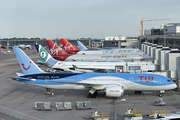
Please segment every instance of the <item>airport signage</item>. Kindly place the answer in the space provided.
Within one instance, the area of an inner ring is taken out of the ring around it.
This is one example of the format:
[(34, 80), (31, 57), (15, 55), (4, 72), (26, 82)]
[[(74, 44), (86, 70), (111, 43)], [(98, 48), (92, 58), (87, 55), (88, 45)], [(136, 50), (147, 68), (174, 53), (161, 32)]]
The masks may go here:
[(141, 70), (141, 66), (129, 66), (129, 70), (131, 71), (132, 70)]

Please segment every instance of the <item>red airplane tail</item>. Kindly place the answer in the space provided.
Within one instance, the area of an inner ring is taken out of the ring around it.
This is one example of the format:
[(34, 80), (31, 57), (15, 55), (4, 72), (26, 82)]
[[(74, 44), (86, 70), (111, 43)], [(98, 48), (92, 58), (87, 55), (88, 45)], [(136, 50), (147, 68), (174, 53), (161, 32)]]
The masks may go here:
[(62, 44), (65, 51), (71, 53), (75, 54), (80, 51), (68, 41), (66, 39), (62, 38), (63, 39), (60, 39)]
[(51, 56), (58, 60), (64, 61), (69, 55), (70, 57), (70, 54), (69, 54), (61, 48), (55, 43), (51, 40), (46, 40), (47, 45), (48, 45)]

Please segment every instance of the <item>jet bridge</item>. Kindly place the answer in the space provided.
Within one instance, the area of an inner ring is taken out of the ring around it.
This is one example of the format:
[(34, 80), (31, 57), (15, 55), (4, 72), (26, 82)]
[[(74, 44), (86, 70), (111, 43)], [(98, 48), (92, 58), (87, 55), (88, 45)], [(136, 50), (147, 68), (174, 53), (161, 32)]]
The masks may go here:
[(124, 66), (115, 66), (115, 72), (117, 73), (121, 73), (126, 72), (124, 70)]

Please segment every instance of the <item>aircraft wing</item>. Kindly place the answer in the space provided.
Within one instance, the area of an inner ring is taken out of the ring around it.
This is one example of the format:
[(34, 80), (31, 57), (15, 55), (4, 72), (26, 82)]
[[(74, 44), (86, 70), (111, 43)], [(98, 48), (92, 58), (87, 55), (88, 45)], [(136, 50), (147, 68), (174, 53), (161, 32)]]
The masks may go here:
[(36, 63), (42, 65), (48, 66), (49, 64), (49, 63), (38, 60)]
[(97, 84), (93, 83), (84, 83), (72, 82), (67, 82), (55, 81), (47, 81), (49, 82), (62, 83), (71, 84), (84, 85), (105, 85), (103, 84), (99, 84), (95, 83)]
[(60, 83), (73, 84), (78, 85), (82, 85), (86, 87), (91, 87), (97, 90), (101, 90), (105, 88), (107, 86), (112, 85), (117, 86), (121, 86), (118, 84), (109, 84), (95, 83), (87, 83), (73, 82), (68, 82), (54, 81), (48, 81), (51, 82)]
[(75, 70), (78, 71), (85, 73), (96, 72), (104, 73), (110, 71), (107, 69), (101, 69), (91, 68), (89, 69), (79, 68), (75, 65), (72, 65)]
[(35, 81), (36, 79), (27, 78), (21, 77), (8, 77), (11, 78), (14, 80), (22, 80), (31, 81)]
[(69, 68), (69, 72), (70, 71), (73, 73), (83, 73), (81, 71), (71, 70)]
[(73, 65), (72, 65), (75, 70), (78, 71), (85, 73), (96, 72), (105, 73), (110, 71), (108, 70), (113, 70), (111, 69), (102, 69), (90, 68), (91, 69), (78, 68), (77, 66)]

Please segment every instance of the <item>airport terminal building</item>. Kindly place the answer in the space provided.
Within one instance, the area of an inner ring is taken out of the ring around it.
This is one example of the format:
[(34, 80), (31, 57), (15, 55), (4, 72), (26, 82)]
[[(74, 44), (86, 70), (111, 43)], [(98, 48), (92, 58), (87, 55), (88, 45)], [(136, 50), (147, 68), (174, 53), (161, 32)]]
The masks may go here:
[[(89, 38), (71, 39), (66, 39), (75, 46), (78, 47), (77, 40), (81, 41), (87, 48), (138, 48), (154, 59), (153, 61), (157, 66), (157, 70), (165, 73), (162, 75), (165, 75), (175, 81), (176, 81), (178, 85), (180, 82), (180, 69), (179, 71), (180, 65), (180, 50), (179, 52), (180, 44), (180, 23), (169, 23), (171, 24), (162, 25), (161, 28), (157, 29), (151, 28), (153, 29), (146, 30), (144, 31), (144, 35), (143, 35), (136, 37), (117, 36), (113, 36), (105, 37), (105, 39), (98, 39), (94, 38), (94, 39)], [(47, 46), (45, 39), (44, 37), (43, 39), (37, 38), (29, 38), (31, 39), (23, 38), (12, 38), (8, 39), (0, 39), (0, 44), (2, 44), (2, 48), (5, 48), (10, 49), (15, 45), (19, 45), (23, 44), (28, 45), (32, 45), (33, 48), (36, 43), (43, 45), (41, 46)], [(59, 38), (57, 38), (52, 41), (56, 42), (59, 46), (62, 46), (61, 42)]]

